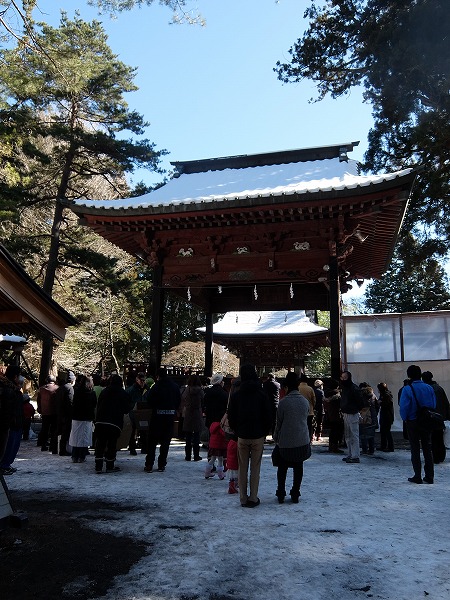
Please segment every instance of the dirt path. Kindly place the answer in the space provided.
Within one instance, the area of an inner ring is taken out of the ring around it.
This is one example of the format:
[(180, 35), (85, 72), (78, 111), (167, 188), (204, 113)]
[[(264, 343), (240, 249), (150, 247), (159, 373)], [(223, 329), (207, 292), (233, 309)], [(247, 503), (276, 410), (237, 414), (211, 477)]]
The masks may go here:
[(33, 500), (22, 496), (16, 503), (16, 509), (27, 513), (28, 521), (23, 527), (0, 531), (0, 599), (5, 600), (82, 600), (92, 597), (101, 597), (106, 593), (114, 577), (127, 573), (133, 564), (150, 551), (149, 546), (123, 536), (118, 538), (110, 534), (100, 533), (85, 526), (82, 522), (90, 519), (109, 520), (120, 519), (121, 513), (126, 509), (122, 506), (101, 502), (72, 501), (55, 497), (38, 499), (34, 493)]

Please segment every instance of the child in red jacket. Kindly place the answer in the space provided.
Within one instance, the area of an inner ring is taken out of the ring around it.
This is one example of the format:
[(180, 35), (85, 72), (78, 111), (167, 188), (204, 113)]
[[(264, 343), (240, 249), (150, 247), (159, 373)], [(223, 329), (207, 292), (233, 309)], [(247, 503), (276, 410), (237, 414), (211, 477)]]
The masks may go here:
[(225, 479), (224, 466), (224, 460), (227, 456), (227, 448), (228, 442), (222, 429), (219, 422), (213, 422), (210, 426), (210, 437), (209, 442), (208, 463), (205, 472), (205, 478), (208, 479), (214, 477), (213, 467), (217, 458), (217, 473), (220, 480)]
[(238, 461), (237, 440), (237, 436), (233, 436), (228, 442), (227, 451), (227, 464), (229, 476), (229, 483), (228, 494), (233, 494), (238, 493)]

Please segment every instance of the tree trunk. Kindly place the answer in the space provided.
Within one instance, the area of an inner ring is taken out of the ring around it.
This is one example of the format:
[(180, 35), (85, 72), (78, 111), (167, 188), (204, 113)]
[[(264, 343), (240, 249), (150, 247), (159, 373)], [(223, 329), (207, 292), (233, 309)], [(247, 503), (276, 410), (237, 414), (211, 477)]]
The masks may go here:
[[(58, 265), (58, 258), (60, 246), (60, 233), (63, 220), (63, 215), (64, 207), (61, 199), (65, 198), (72, 166), (75, 154), (75, 148), (71, 146), (67, 155), (65, 165), (58, 190), (52, 228), (49, 254), (44, 282), (43, 289), (51, 298)], [(41, 385), (50, 372), (52, 362), (53, 346), (53, 340), (52, 336), (46, 336), (43, 341), (39, 380)]]

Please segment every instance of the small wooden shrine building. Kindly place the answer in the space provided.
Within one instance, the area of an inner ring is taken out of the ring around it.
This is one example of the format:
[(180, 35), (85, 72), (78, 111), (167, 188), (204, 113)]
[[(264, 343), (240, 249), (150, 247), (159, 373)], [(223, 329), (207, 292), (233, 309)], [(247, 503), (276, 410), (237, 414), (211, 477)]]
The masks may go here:
[(389, 264), (406, 208), (415, 173), (410, 169), (379, 175), (359, 175), (357, 161), (349, 160), (348, 155), (359, 142), (331, 146), (172, 163), (177, 171), (175, 177), (162, 187), (144, 196), (117, 200), (78, 200), (70, 206), (85, 224), (114, 244), (153, 266), (152, 319), (150, 346), (150, 364), (156, 369), (161, 362), (164, 295), (168, 292), (178, 294), (204, 310), (206, 314), (205, 373), (210, 374), (212, 366), (213, 315), (231, 311), (254, 310), (330, 310), (330, 338), (333, 378), (340, 372), (340, 294), (348, 289), (349, 281), (380, 277)]
[[(329, 346), (328, 329), (318, 325), (307, 316), (305, 310), (299, 311), (239, 311), (227, 312), (218, 322), (213, 325), (213, 336), (214, 342), (221, 344), (240, 359), (241, 364), (248, 363), (263, 367), (267, 370), (287, 368), (294, 370), (303, 369), (305, 357), (315, 350), (321, 347)], [(206, 332), (204, 327), (198, 331)]]

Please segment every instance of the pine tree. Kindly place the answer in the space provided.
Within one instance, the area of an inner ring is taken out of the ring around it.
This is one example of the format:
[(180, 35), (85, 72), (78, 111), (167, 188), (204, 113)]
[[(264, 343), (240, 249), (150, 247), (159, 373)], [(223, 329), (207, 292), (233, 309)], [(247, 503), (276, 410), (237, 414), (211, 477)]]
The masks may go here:
[[(27, 155), (28, 183), (21, 203), (38, 205), (47, 210), (52, 222), (47, 258), (43, 273), (43, 289), (51, 295), (59, 271), (64, 261), (60, 256), (64, 236), (69, 230), (63, 226), (71, 199), (85, 197), (92, 179), (96, 177), (104, 179), (112, 187), (126, 173), (143, 166), (157, 171), (160, 158), (164, 151), (159, 151), (147, 140), (138, 140), (147, 125), (141, 115), (129, 109), (124, 94), (137, 89), (133, 81), (135, 70), (119, 61), (107, 44), (107, 37), (99, 21), (86, 23), (77, 16), (71, 21), (63, 12), (59, 28), (54, 28), (44, 23), (37, 25), (35, 37), (40, 53), (22, 44), (13, 49), (4, 49), (1, 53), (3, 68), (0, 76), (1, 90), (0, 106), (5, 135), (17, 133), (15, 151), (2, 158), (8, 164), (20, 163)], [(92, 260), (101, 260), (81, 244), (77, 249), (72, 238), (71, 255), (73, 262), (88, 263)], [(51, 339), (44, 342), (41, 372), (41, 380), (49, 371), (51, 355)], [(133, 137), (125, 140), (124, 132)]]

